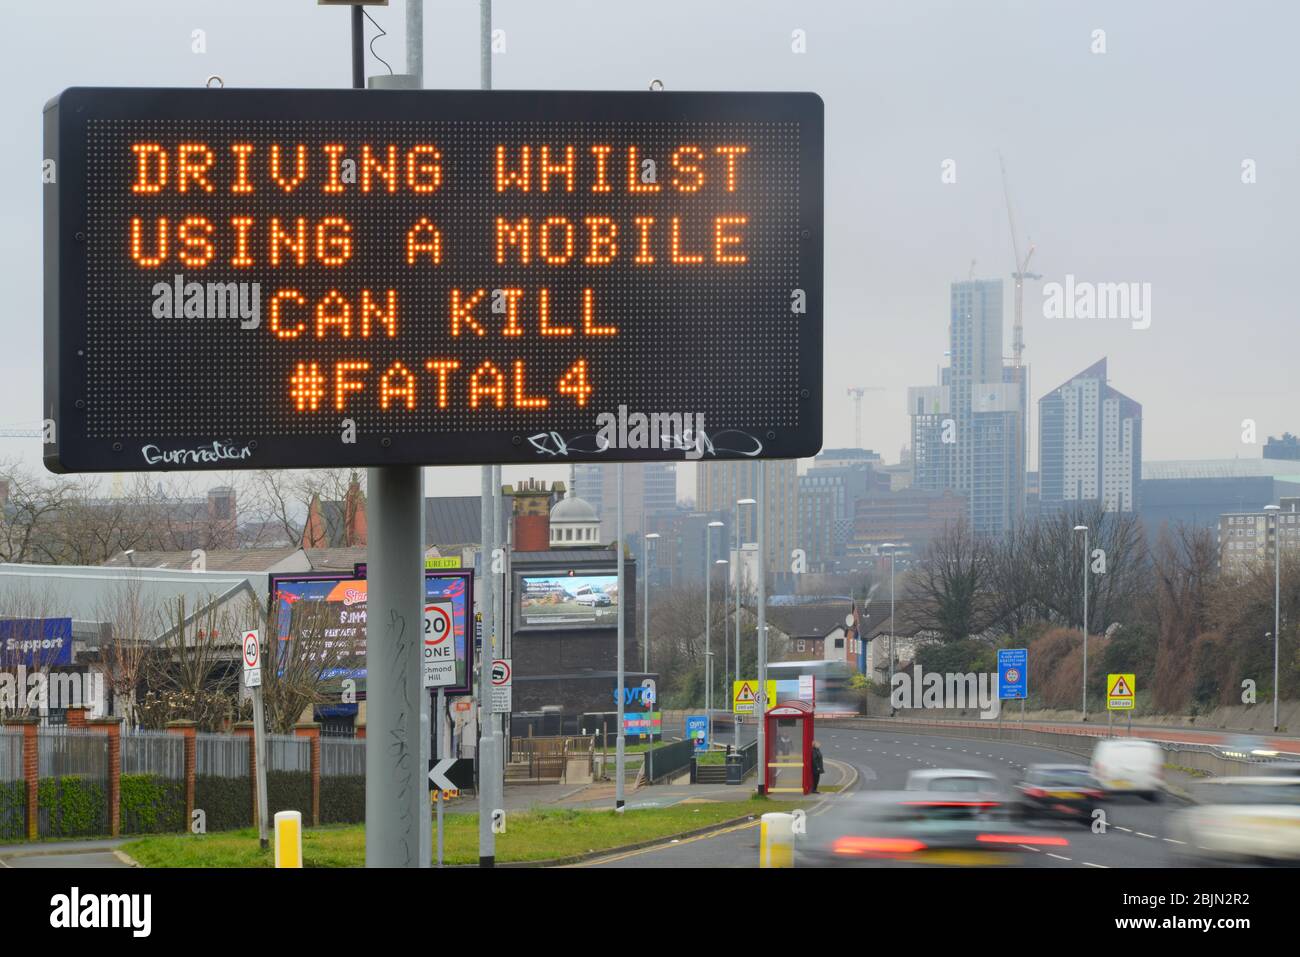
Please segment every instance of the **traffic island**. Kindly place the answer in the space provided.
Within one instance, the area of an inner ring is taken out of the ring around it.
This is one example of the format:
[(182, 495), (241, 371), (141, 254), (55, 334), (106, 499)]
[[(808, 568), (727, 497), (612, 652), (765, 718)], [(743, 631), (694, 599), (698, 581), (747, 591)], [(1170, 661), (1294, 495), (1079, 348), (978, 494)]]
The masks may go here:
[[(630, 809), (621, 815), (609, 810), (548, 809), (507, 814), (507, 832), (496, 836), (497, 864), (538, 865), (569, 863), (593, 855), (695, 834), (740, 821), (759, 813), (753, 800)], [(142, 867), (273, 867), (272, 852), (260, 849), (256, 829), (201, 835), (157, 835), (125, 843), (120, 849)], [(354, 825), (306, 829), (303, 833), (303, 862), (305, 867), (360, 867), (365, 861), (365, 828)], [(444, 859), (448, 865), (478, 865), (478, 815), (465, 813), (445, 817)]]

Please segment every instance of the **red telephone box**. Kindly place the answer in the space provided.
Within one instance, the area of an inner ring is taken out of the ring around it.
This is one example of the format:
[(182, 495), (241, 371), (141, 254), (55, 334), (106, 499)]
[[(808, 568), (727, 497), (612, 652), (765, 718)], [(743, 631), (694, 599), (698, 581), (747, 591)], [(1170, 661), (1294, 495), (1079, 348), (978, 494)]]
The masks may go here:
[(799, 700), (791, 700), (780, 703), (768, 710), (765, 716), (765, 747), (767, 752), (764, 756), (765, 790), (770, 793), (809, 793), (812, 788), (812, 746), (814, 731), (814, 710), (811, 703)]

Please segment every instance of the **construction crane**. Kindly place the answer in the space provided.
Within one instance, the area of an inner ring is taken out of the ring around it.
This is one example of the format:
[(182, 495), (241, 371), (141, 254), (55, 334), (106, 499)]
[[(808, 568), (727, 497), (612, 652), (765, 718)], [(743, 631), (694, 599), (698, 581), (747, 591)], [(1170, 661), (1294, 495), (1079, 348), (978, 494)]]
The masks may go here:
[(1012, 356), (1016, 394), (1016, 467), (1021, 473), (1017, 495), (1015, 520), (1017, 525), (1023, 516), (1024, 508), (1024, 490), (1023, 477), (1027, 466), (1024, 447), (1028, 424), (1027, 420), (1028, 402), (1025, 395), (1022, 359), (1023, 347), (1023, 288), (1025, 279), (1041, 279), (1042, 275), (1029, 272), (1028, 267), (1036, 247), (1030, 242), (1022, 260), (1005, 163), (999, 151), (998, 155), (1014, 256), (1014, 310)]
[(884, 391), (883, 387), (869, 387), (860, 386), (856, 387), (848, 387), (847, 395), (853, 399), (855, 411), (855, 419), (854, 436), (855, 448), (863, 449), (862, 440), (862, 400), (865, 393), (869, 391), (877, 392)]

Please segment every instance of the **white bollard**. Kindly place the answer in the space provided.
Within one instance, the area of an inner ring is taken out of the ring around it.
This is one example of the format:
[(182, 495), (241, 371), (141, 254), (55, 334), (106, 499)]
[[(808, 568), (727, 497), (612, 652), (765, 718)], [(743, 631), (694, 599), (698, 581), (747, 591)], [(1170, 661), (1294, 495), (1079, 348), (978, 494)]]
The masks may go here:
[(760, 868), (793, 868), (793, 853), (795, 836), (794, 829), (795, 816), (789, 813), (774, 812), (762, 814), (760, 825)]
[(302, 849), (302, 815), (300, 811), (278, 811), (274, 816), (274, 855), (276, 868), (303, 868)]

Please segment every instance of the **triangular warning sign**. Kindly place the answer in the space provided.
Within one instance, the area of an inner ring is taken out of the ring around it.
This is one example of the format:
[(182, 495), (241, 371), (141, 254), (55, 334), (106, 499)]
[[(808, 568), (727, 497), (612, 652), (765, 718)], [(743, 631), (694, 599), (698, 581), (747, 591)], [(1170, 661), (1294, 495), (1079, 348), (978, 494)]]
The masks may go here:
[(741, 686), (736, 696), (736, 700), (740, 702), (753, 702), (756, 698), (755, 692), (748, 682), (744, 682)]
[(1133, 696), (1133, 692), (1130, 688), (1123, 675), (1120, 675), (1109, 692), (1109, 697), (1129, 697)]

